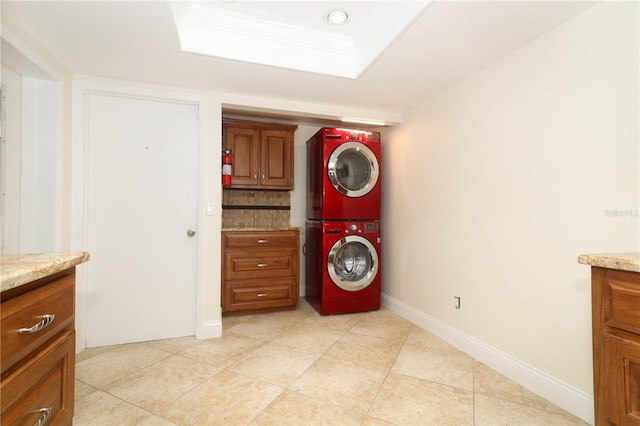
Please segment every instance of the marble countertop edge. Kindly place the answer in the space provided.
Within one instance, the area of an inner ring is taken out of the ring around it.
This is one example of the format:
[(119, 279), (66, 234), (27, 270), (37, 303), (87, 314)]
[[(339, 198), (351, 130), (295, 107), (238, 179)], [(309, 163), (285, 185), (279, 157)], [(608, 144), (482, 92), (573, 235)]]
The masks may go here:
[(578, 263), (582, 264), (611, 269), (635, 272), (640, 272), (640, 252), (628, 252), (626, 253), (613, 253), (591, 254), (581, 254), (578, 258)]
[(0, 256), (0, 291), (5, 291), (76, 266), (89, 260), (91, 255), (87, 252), (72, 252), (70, 253), (48, 253), (14, 254), (4, 255)]

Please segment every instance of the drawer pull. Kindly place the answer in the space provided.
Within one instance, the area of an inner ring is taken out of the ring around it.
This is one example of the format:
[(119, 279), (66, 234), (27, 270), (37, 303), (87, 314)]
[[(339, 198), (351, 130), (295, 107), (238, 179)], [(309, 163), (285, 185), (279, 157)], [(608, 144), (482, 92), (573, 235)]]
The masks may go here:
[(258, 292), (257, 297), (265, 297), (269, 294), (265, 293), (259, 293)]
[(256, 241), (258, 242), (256, 243), (261, 244), (268, 243), (269, 240), (265, 239), (260, 239)]
[(41, 408), (35, 412), (43, 413), (42, 414), (41, 416), (38, 420), (34, 425), (35, 426), (43, 426), (46, 422), (51, 413), (52, 409), (51, 407), (46, 407), (48, 408)]
[(266, 267), (269, 265), (266, 263), (260, 263), (256, 265), (258, 266), (257, 267), (263, 268), (261, 267)]
[(39, 331), (43, 329), (52, 323), (55, 318), (55, 314), (47, 314), (42, 316), (42, 321), (29, 328), (22, 328), (17, 331), (21, 334), (26, 333), (31, 333)]

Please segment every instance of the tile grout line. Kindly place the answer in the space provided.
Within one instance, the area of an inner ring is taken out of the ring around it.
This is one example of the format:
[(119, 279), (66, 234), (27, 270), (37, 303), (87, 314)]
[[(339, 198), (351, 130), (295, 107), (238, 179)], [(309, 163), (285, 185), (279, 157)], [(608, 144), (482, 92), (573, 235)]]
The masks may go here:
[[(322, 352), (319, 353), (315, 361), (311, 364), (286, 386), (278, 396), (266, 406), (254, 417), (246, 424), (250, 424), (255, 420), (278, 400), (285, 392), (289, 391), (305, 397), (309, 397), (325, 404), (329, 404), (346, 410), (353, 411), (346, 408), (324, 400), (289, 389), (296, 381), (318, 362), (318, 360), (346, 334), (349, 330), (345, 331), (341, 331), (342, 335), (331, 345)], [(293, 326), (281, 332), (281, 333), (265, 342), (268, 343), (275, 343), (274, 340), (296, 327), (297, 326)], [(236, 373), (255, 380), (259, 380), (272, 385), (274, 384), (249, 376), (247, 376), (241, 373)], [(284, 344), (280, 345), (296, 349), (301, 349), (301, 348)], [(251, 353), (252, 353), (259, 348), (255, 348)], [(239, 360), (231, 364), (232, 365), (236, 364)], [(300, 322), (303, 323), (307, 318), (306, 318)], [(247, 357), (250, 354), (247, 354), (243, 359)], [(264, 344), (260, 346), (261, 348)], [(301, 324), (296, 325), (300, 326)]]

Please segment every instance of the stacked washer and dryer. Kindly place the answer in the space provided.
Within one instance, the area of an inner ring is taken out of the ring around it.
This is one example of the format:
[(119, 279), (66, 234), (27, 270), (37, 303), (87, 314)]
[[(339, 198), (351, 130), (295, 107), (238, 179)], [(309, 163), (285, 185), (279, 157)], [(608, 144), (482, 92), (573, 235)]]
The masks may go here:
[(381, 173), (380, 169), (381, 161), (380, 133), (376, 132), (334, 128), (321, 128), (307, 143), (307, 210), (306, 233), (306, 300), (322, 315), (358, 312), (376, 310), (380, 308), (381, 278), (380, 264), (381, 256), (380, 227)]

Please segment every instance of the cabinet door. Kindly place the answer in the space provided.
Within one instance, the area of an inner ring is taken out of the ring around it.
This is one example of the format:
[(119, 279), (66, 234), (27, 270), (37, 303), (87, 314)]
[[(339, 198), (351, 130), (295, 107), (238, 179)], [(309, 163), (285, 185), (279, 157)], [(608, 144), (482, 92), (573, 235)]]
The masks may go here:
[(224, 141), (224, 149), (230, 149), (233, 155), (232, 178), (232, 188), (256, 188), (259, 184), (259, 155), (260, 131), (255, 129), (236, 127), (226, 127)]
[(625, 338), (621, 338), (604, 333), (602, 344), (602, 362), (596, 384), (599, 388), (596, 392), (596, 424), (609, 424), (621, 426), (640, 426), (640, 343)]
[(65, 425), (71, 425), (74, 411), (75, 346), (75, 331), (63, 335), (41, 351), (37, 353), (7, 377), (3, 377), (0, 387), (2, 399), (1, 425), (52, 425), (56, 424)]
[(289, 131), (266, 129), (261, 131), (261, 152), (260, 159), (261, 167), (260, 186), (266, 189), (274, 189), (289, 190), (293, 189), (293, 134)]

